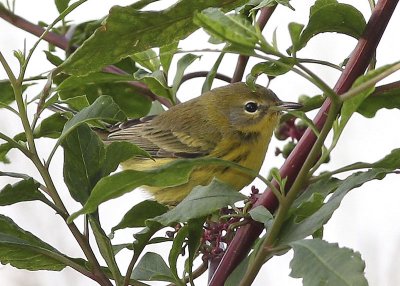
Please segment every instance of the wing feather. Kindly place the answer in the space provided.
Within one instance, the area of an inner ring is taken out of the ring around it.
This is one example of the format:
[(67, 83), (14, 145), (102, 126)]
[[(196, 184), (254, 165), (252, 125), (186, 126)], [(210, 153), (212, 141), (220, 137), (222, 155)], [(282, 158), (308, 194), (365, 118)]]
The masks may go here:
[(112, 128), (111, 132), (106, 141), (129, 141), (148, 152), (152, 156), (156, 158), (172, 158), (176, 157), (189, 158), (193, 158), (208, 155), (215, 147), (213, 141), (201, 136), (202, 135), (194, 137), (187, 128), (180, 130), (172, 130), (168, 128), (168, 124), (158, 124), (154, 122), (155, 117), (145, 117), (145, 118), (128, 121)]

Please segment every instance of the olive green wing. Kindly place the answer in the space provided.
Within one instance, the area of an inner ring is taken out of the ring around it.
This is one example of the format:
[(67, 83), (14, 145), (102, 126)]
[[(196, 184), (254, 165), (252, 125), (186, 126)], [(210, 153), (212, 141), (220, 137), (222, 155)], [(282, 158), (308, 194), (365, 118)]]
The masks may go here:
[(154, 122), (154, 117), (145, 117), (145, 118), (128, 121), (118, 126), (112, 130), (106, 141), (129, 141), (148, 152), (153, 158), (174, 158), (178, 157), (187, 158), (194, 158), (204, 156), (210, 153), (215, 148), (215, 144), (212, 140), (208, 140), (206, 136), (193, 136), (188, 128), (184, 128), (172, 130), (168, 128), (168, 124), (158, 124)]

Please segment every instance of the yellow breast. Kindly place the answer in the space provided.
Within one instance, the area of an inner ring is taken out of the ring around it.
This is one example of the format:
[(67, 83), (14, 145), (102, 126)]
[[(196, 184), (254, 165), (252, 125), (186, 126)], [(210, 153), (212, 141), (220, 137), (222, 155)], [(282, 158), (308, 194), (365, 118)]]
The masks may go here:
[[(219, 158), (224, 160), (231, 161), (253, 170), (258, 173), (263, 163), (268, 146), (274, 128), (258, 129), (264, 132), (252, 132), (240, 133), (227, 137), (223, 138), (211, 153), (207, 157)], [(217, 165), (213, 166), (206, 166), (198, 167), (193, 170), (187, 183), (178, 186), (163, 188), (159, 188), (144, 186), (145, 190), (152, 194), (157, 201), (163, 203), (171, 205), (175, 205), (185, 198), (191, 191), (195, 187), (199, 185), (208, 185), (214, 177), (232, 186), (239, 191), (254, 180), (254, 176), (251, 176), (233, 168)], [(154, 161), (149, 159), (131, 159), (121, 164), (124, 169), (149, 170), (165, 164), (175, 159), (171, 158), (162, 158)], [(274, 123), (269, 122), (270, 126), (275, 126)], [(278, 117), (272, 119), (277, 121)]]

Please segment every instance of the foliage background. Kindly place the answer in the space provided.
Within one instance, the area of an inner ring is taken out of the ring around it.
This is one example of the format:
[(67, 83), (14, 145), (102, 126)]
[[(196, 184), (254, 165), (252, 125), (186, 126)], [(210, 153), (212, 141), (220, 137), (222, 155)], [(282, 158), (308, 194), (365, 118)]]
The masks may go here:
[[(397, 269), (400, 262), (400, 229), (398, 225), (400, 192), (399, 194), (400, 176), (390, 175), (384, 181), (373, 181), (355, 190), (348, 195), (325, 228), (324, 239), (359, 251), (366, 262), (366, 277), (371, 285), (400, 285), (400, 274)], [(353, 116), (332, 156), (328, 169), (333, 169), (358, 161), (373, 162), (383, 157), (391, 150), (399, 147), (400, 135), (398, 124), (400, 117), (399, 109), (390, 112), (380, 111), (374, 119), (367, 119), (357, 114)], [(58, 227), (61, 220), (50, 209), (39, 207), (39, 203), (31, 202), (1, 208), (0, 212), (13, 218), (18, 225), (32, 232), (72, 257), (81, 255), (66, 227)], [(9, 266), (0, 266), (0, 274), (3, 285), (53, 285), (57, 281), (58, 286), (69, 285), (96, 285), (94, 282), (67, 268), (60, 273), (47, 271), (31, 272), (15, 269)], [(312, 39), (303, 54), (338, 63), (353, 49), (356, 43), (354, 39), (342, 35), (324, 34)], [(290, 45), (290, 39), (286, 28), (289, 21), (306, 23), (308, 18), (308, 10), (314, 1), (292, 0), (291, 4), (297, 10), (294, 12), (282, 6), (278, 7), (264, 31), (267, 39), (271, 39), (273, 30), (277, 27), (278, 44), (282, 48)], [(288, 277), (291, 252), (283, 256), (277, 257), (266, 264), (256, 280), (255, 285), (301, 285), (301, 281)], [(3, 54), (16, 71), (18, 65), (11, 51), (23, 48), (24, 38), (29, 49), (37, 39), (1, 20), (0, 25), (0, 41)], [(273, 81), (270, 87), (284, 100), (296, 100), (300, 94), (314, 95), (319, 92), (314, 86), (294, 74), (290, 73)], [(398, 32), (400, 25), (400, 12), (397, 8), (377, 50), (379, 65), (397, 61), (400, 48)], [(41, 20), (52, 21), (58, 14), (53, 2), (49, 0), (23, 1), (17, 1), (16, 13), (35, 23)], [(104, 229), (108, 230), (120, 220), (120, 216), (144, 197), (138, 190), (121, 199), (107, 202), (102, 207)], [(78, 22), (99, 18), (106, 14), (112, 5), (128, 5), (133, 1), (91, 1), (87, 2), (66, 18)], [(28, 75), (33, 75), (52, 68), (41, 51), (47, 48), (43, 42), (37, 50), (28, 68)], [(204, 32), (198, 31), (180, 44), (183, 49), (189, 50), (214, 46), (207, 43), (208, 37)], [(184, 101), (200, 94), (203, 79), (194, 79), (183, 84), (178, 94), (179, 98)], [(8, 154), (12, 162), (8, 169), (26, 168), (26, 173), (35, 174), (35, 168), (14, 149)], [(15, 134), (19, 123), (18, 119), (0, 110), (2, 118), (7, 118), (0, 123), (0, 132)], [(283, 159), (273, 156), (275, 147), (282, 143), (272, 140), (262, 173), (265, 174), (269, 168), (282, 165)], [(206, 53), (201, 59), (190, 66), (188, 71), (209, 70), (218, 54)], [(62, 186), (62, 149), (58, 149), (52, 165), (52, 172), (58, 186)], [(340, 73), (318, 66), (311, 66), (325, 81), (333, 85)], [(225, 57), (220, 68), (221, 73), (232, 75), (236, 61), (236, 56), (231, 55)], [(352, 4), (364, 13), (365, 19), (369, 17), (369, 6), (368, 1), (353, 0), (340, 2)], [(68, 198), (68, 190), (64, 187), (60, 192), (69, 209), (78, 209), (79, 205)], [(43, 141), (38, 144), (40, 154), (47, 154), (50, 142), (46, 139), (39, 139)], [(161, 1), (147, 8), (160, 9), (169, 5), (172, 1)], [(117, 257), (128, 265), (130, 257), (122, 253)], [(0, 186), (11, 182), (10, 178), (0, 177)], [(398, 73), (383, 82), (399, 80)], [(150, 246), (149, 250), (162, 253), (162, 249)], [(117, 233), (115, 243), (125, 239)], [(0, 68), (0, 78), (6, 78), (4, 70)], [(266, 78), (262, 77), (259, 83), (267, 84)], [(216, 81), (214, 87), (224, 83)], [(264, 187), (260, 182), (256, 182), (257, 186)], [(255, 63), (250, 62), (248, 68)], [(0, 162), (0, 170), (4, 167)], [(199, 279), (198, 285), (203, 285)]]

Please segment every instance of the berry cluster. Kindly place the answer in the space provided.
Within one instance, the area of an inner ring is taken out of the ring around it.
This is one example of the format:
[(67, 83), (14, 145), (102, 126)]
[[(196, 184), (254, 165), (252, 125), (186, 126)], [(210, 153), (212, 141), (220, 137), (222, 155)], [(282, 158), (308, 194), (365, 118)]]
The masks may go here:
[(201, 243), (200, 251), (203, 255), (203, 261), (208, 261), (211, 259), (217, 259), (221, 258), (225, 250), (233, 238), (236, 231), (237, 226), (245, 224), (247, 221), (245, 217), (247, 211), (257, 200), (259, 196), (259, 189), (252, 185), (251, 190), (251, 194), (245, 202), (245, 206), (242, 208), (237, 208), (233, 209), (223, 208), (220, 212), (220, 217), (219, 221), (207, 221), (205, 225)]
[[(239, 222), (241, 218), (239, 217), (231, 217), (227, 219), (222, 219), (217, 222), (208, 221), (204, 227), (204, 230), (201, 242), (201, 246), (200, 251), (203, 255), (203, 261), (208, 261), (211, 259), (216, 259), (221, 258), (225, 250), (233, 238), (236, 230), (230, 226)], [(220, 211), (225, 215), (233, 213), (233, 210), (226, 208)]]
[(299, 141), (302, 136), (307, 128), (303, 121), (296, 122), (296, 118), (292, 117), (280, 123), (275, 131), (275, 135), (278, 140), (282, 140), (291, 139), (282, 149), (276, 148), (275, 154), (277, 157), (280, 153), (285, 158), (287, 158), (296, 145), (295, 141)]

